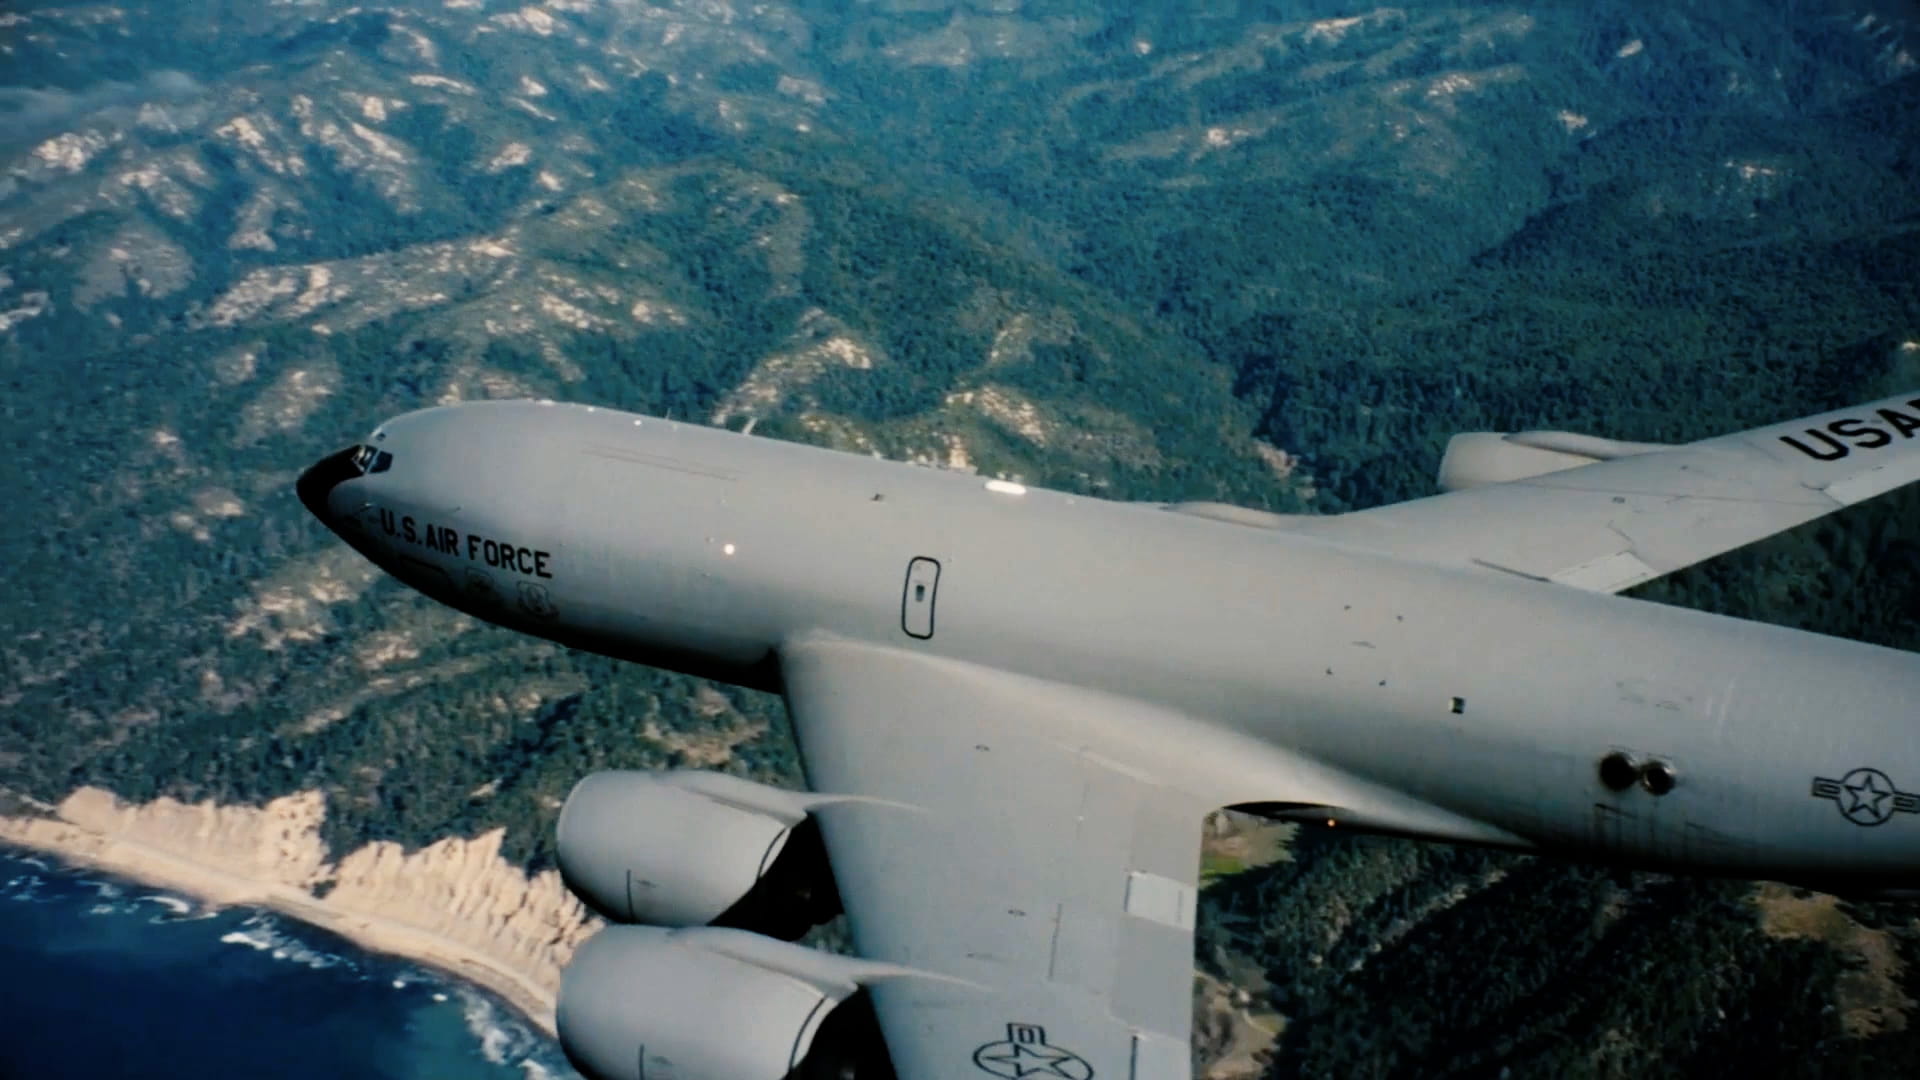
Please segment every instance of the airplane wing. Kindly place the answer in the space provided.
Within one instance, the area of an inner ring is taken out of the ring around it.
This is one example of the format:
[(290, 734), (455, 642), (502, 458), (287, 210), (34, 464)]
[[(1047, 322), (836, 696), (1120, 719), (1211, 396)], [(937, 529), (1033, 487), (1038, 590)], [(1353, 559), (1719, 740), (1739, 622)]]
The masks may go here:
[(904, 651), (832, 640), (807, 640), (782, 650), (782, 675), (805, 767), (814, 790), (849, 796), (815, 810), (859, 954), (949, 977), (882, 981), (868, 990), (900, 1080), (1000, 1077), (1010, 1080), (1186, 1080), (1189, 1076), (1197, 864), (1205, 805), (1146, 772), (1103, 757), (1062, 713), (1093, 706), (1066, 689)]
[(1301, 533), (1423, 561), (1489, 569), (1605, 593), (1618, 592), (1920, 479), (1920, 392), (1689, 444), (1657, 449), (1635, 445), (1629, 454), (1575, 468), (1322, 519), (1295, 519)]

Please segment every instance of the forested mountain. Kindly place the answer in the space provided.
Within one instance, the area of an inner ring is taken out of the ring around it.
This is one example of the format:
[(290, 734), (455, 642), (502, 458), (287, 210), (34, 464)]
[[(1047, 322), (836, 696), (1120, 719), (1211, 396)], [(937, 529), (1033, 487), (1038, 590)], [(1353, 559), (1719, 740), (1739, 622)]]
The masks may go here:
[[(0, 606), (0, 789), (42, 801), (94, 782), (128, 796), (253, 801), (320, 787), (337, 850), (377, 837), (413, 843), (505, 824), (514, 857), (544, 864), (559, 797), (594, 767), (712, 764), (791, 781), (794, 762), (779, 701), (561, 650), (472, 622), (381, 578), (299, 511), (294, 472), (392, 413), (439, 401), (526, 395), (599, 402), (1121, 498), (1216, 499), (1295, 512), (1333, 512), (1427, 493), (1444, 439), (1458, 430), (1557, 426), (1628, 439), (1694, 439), (1920, 385), (1920, 25), (1906, 0), (1539, 5), (1453, 0), (1372, 7), (1334, 0), (1181, 3), (627, 0), (79, 4), (23, 0), (0, 11), (0, 484), (9, 599)], [(1211, 888), (1202, 960), (1271, 996), (1289, 1024), (1273, 1068), (1289, 1075), (1598, 1075), (1718, 1069), (1873, 1075), (1920, 1061), (1907, 1028), (1917, 909), (1603, 871), (1397, 842), (1302, 835), (1290, 862), (1229, 876)], [(1887, 499), (1642, 590), (1648, 597), (1920, 650), (1920, 499)]]

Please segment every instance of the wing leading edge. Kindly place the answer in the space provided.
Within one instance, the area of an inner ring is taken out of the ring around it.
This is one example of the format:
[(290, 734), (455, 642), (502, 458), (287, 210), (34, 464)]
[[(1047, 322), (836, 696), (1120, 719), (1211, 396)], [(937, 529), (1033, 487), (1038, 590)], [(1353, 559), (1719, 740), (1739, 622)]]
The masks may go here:
[(994, 673), (891, 650), (828, 641), (796, 644), (783, 651), (783, 678), (805, 765), (814, 790), (859, 796), (816, 811), (860, 955), (948, 976), (956, 981), (909, 979), (871, 987), (876, 1012), (901, 1080), (996, 1076), (1077, 1080), (1185, 1080), (1189, 1075), (1194, 916), (1200, 830), (1208, 805), (1059, 735), (1057, 697), (1039, 701)]
[(1540, 475), (1322, 519), (1296, 519), (1298, 532), (1425, 562), (1495, 570), (1599, 592), (1617, 592), (1920, 480), (1920, 393), (1911, 393), (1803, 419)]

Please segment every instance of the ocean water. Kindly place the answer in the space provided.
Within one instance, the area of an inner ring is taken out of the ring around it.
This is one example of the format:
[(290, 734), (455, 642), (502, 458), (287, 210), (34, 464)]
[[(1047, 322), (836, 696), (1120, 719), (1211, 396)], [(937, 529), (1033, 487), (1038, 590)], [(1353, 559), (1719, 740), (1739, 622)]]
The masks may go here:
[(557, 1045), (489, 994), (403, 960), (364, 952), (341, 938), (268, 911), (245, 908), (208, 909), (187, 898), (0, 847), (0, 1080), (48, 1078), (250, 1078), (336, 1080), (574, 1080)]

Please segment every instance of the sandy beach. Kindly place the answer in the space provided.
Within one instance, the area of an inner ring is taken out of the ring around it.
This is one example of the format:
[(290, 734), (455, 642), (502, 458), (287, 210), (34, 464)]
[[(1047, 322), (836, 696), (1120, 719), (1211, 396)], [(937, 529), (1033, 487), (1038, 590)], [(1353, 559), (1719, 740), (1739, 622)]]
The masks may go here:
[(140, 806), (125, 804), (104, 790), (82, 787), (42, 817), (0, 816), (0, 841), (221, 905), (264, 907), (331, 931), (368, 950), (395, 955), (448, 973), (494, 993), (551, 1036), (560, 970), (579, 944), (601, 925), (568, 893), (553, 871), (528, 876), (498, 856), (504, 829), (469, 839), (451, 837), (409, 854), (395, 844), (372, 844), (329, 861), (317, 831), (324, 818), (324, 799), (318, 791), (289, 796), (258, 808), (160, 800)]

